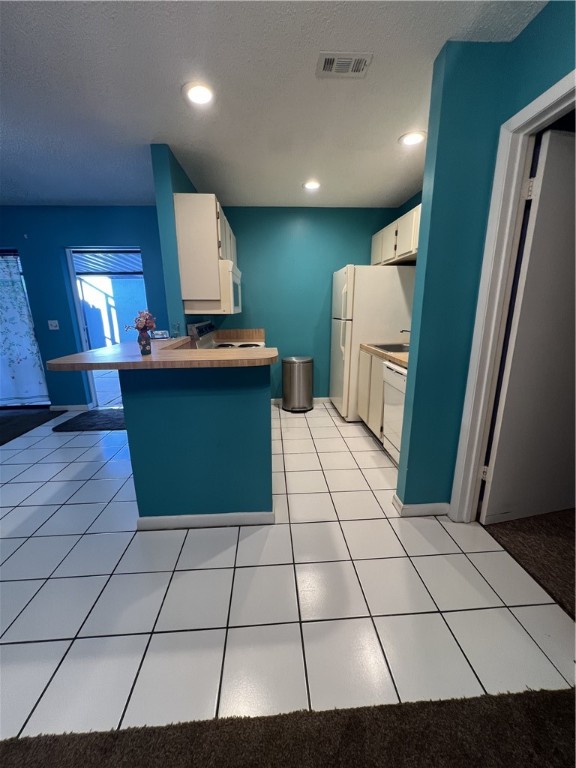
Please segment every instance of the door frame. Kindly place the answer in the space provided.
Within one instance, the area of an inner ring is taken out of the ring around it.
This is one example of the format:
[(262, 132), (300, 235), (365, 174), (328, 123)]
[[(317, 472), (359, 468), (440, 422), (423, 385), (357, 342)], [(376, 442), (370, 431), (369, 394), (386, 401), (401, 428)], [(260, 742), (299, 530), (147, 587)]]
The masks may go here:
[(502, 351), (502, 331), (509, 299), (509, 280), (516, 258), (514, 246), (517, 214), (522, 198), (524, 169), (531, 144), (530, 137), (574, 108), (576, 90), (575, 69), (501, 126), (488, 222), (468, 375), (449, 514), (450, 519), (457, 522), (475, 521), (482, 477), (487, 428), (494, 402), (494, 383), (498, 372)]
[[(77, 276), (74, 264), (73, 251), (91, 252), (104, 252), (109, 253), (131, 251), (138, 251), (141, 255), (141, 250), (140, 246), (100, 246), (66, 246), (65, 251), (68, 270), (72, 292), (76, 321), (77, 322), (82, 351), (86, 351), (90, 350), (84, 314), (82, 310), (80, 297), (78, 292), (77, 281)], [(90, 391), (90, 397), (91, 401), (86, 408), (90, 409), (100, 407), (98, 401), (97, 393), (93, 371), (84, 371), (87, 375)]]
[[(65, 250), (68, 269), (72, 292), (76, 321), (78, 325), (79, 335), (82, 351), (88, 351), (90, 348), (88, 343), (87, 332), (84, 315), (81, 306), (73, 257), (73, 250), (81, 250), (74, 247), (66, 247)], [(87, 407), (91, 409), (98, 406), (96, 390), (93, 373), (92, 371), (85, 371), (90, 389), (90, 402)]]

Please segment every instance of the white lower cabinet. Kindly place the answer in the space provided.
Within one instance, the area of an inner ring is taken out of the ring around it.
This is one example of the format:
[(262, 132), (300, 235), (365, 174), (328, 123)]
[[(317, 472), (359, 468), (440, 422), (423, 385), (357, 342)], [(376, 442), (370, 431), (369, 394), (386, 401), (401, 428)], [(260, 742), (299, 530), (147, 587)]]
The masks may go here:
[(383, 432), (382, 439), (384, 448), (398, 464), (400, 453), (406, 385), (406, 371), (398, 366), (385, 362), (383, 374), (384, 396), (383, 425)]
[(384, 362), (378, 358), (360, 349), (358, 384), (358, 415), (381, 441), (383, 403), (383, 376)]
[(359, 357), (358, 382), (358, 401), (357, 408), (360, 418), (366, 423), (368, 423), (369, 413), (370, 383), (372, 355), (360, 349)]
[(381, 440), (383, 411), (384, 381), (384, 361), (372, 355), (372, 361), (370, 381), (370, 390), (369, 405), (367, 425), (376, 436)]
[(358, 414), (378, 439), (382, 442), (385, 449), (395, 462), (399, 463), (406, 387), (406, 369), (391, 363), (360, 349), (358, 385)]

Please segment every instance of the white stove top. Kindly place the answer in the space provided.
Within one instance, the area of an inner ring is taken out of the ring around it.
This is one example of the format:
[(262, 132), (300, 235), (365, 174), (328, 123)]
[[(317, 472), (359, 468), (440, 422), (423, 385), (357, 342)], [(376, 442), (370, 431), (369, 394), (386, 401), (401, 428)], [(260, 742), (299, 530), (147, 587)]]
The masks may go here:
[(265, 342), (248, 339), (220, 340), (215, 338), (216, 330), (215, 326), (209, 321), (188, 325), (188, 332), (192, 343), (199, 349), (247, 348), (261, 348), (265, 347)]
[(217, 340), (213, 342), (215, 348), (250, 348), (265, 347), (265, 342), (259, 342), (251, 340), (236, 340), (232, 341), (228, 340), (224, 341), (219, 341)]

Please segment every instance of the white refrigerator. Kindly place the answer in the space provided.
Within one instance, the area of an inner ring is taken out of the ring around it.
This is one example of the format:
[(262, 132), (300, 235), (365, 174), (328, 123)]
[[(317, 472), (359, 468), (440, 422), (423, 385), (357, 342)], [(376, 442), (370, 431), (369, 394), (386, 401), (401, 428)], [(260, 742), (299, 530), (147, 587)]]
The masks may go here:
[(342, 417), (349, 421), (360, 421), (357, 411), (357, 395), (359, 348), (362, 343), (407, 342), (408, 338), (400, 333), (404, 329), (410, 329), (414, 286), (415, 265), (387, 266), (362, 266), (348, 265), (333, 274), (330, 384), (330, 398)]

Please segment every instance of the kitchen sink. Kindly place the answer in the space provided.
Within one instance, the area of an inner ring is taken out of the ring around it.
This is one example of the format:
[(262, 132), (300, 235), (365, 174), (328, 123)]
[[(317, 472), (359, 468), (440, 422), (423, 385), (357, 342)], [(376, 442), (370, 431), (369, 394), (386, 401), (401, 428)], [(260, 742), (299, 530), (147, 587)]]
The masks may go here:
[(387, 344), (374, 344), (373, 346), (383, 351), (392, 353), (397, 352), (401, 352), (405, 353), (409, 352), (409, 344), (405, 343), (389, 343)]

